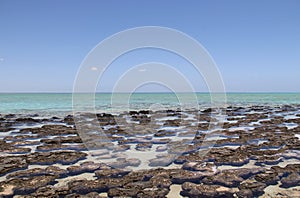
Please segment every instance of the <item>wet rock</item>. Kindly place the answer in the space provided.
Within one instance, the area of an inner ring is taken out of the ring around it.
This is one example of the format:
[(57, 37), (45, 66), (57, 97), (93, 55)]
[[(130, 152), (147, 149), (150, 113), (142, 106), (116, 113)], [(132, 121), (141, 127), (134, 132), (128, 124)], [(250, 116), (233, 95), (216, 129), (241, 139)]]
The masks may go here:
[(152, 145), (152, 143), (151, 142), (148, 142), (144, 143), (140, 143), (136, 145), (135, 149), (139, 151), (146, 151), (151, 149)]
[(99, 178), (119, 178), (124, 176), (131, 172), (130, 170), (126, 169), (104, 169), (106, 170), (101, 170), (95, 171), (95, 175)]
[(3, 116), (5, 117), (3, 118), (7, 118), (5, 119), (10, 118), (15, 118), (17, 116), (14, 114), (7, 114)]
[(235, 197), (232, 195), (234, 195), (236, 191), (234, 190), (223, 186), (215, 185), (196, 184), (188, 182), (185, 182), (182, 186), (182, 190), (180, 194), (183, 196), (186, 196), (194, 198), (203, 197)]
[(115, 147), (113, 152), (122, 152), (130, 149), (130, 145), (126, 145), (122, 144), (124, 145), (119, 145)]
[(11, 145), (16, 146), (32, 146), (40, 144), (40, 142), (38, 141), (27, 141), (29, 140), (25, 141), (27, 140), (23, 140), (21, 141), (17, 141), (11, 142)]
[(21, 141), (26, 141), (28, 139), (34, 139), (39, 138), (38, 136), (34, 135), (16, 135), (12, 136), (7, 136), (3, 138), (3, 140), (8, 141), (14, 141), (12, 142)]
[(240, 184), (239, 189), (246, 192), (247, 191), (251, 191), (253, 196), (257, 197), (263, 194), (264, 193), (264, 189), (265, 189), (267, 185), (264, 183), (253, 180), (245, 180), (244, 182)]
[(277, 182), (281, 179), (278, 176), (278, 174), (270, 171), (269, 171), (255, 175), (255, 177), (254, 177), (256, 181), (264, 183), (267, 185), (273, 185), (277, 184)]
[(28, 166), (28, 165), (24, 157), (20, 156), (2, 156), (4, 157), (0, 157), (0, 175), (2, 175), (12, 171), (14, 171), (27, 168)]
[(37, 190), (29, 195), (25, 195), (24, 198), (41, 197), (46, 197), (59, 198), (59, 194), (56, 192), (55, 188), (52, 187), (54, 186), (49, 186), (51, 185), (47, 186), (46, 186), (38, 188)]
[(56, 176), (46, 175), (42, 176), (38, 176), (29, 178), (16, 178), (4, 181), (5, 182), (0, 182), (0, 186), (2, 186), (5, 188), (11, 187), (14, 193), (15, 194), (21, 194), (21, 195), (25, 194), (29, 194), (33, 192), (37, 189), (41, 187), (45, 186), (49, 184), (54, 184), (55, 182)]
[(153, 139), (151, 142), (154, 144), (166, 144), (170, 142), (172, 140), (169, 138), (165, 138), (161, 139)]
[(147, 124), (151, 122), (151, 117), (146, 115), (141, 115), (137, 118), (139, 119), (134, 119), (137, 121), (138, 120), (141, 125), (143, 125)]
[(248, 189), (243, 189), (241, 190), (240, 190), (236, 193), (237, 197), (246, 198), (253, 198), (254, 197), (252, 191)]
[(166, 120), (163, 125), (165, 126), (178, 127), (179, 127), (181, 123), (181, 119), (176, 119), (172, 120)]
[(66, 144), (68, 145), (64, 144), (47, 144), (45, 145), (37, 146), (36, 151), (40, 152), (40, 151), (44, 152), (47, 151), (64, 150), (68, 150), (81, 151), (85, 151), (88, 149), (83, 145), (85, 144)]
[(162, 174), (158, 174), (153, 176), (150, 180), (150, 181), (153, 187), (154, 186), (158, 188), (166, 188), (168, 189), (172, 183), (171, 179), (168, 173), (164, 173)]
[(86, 194), (92, 192), (96, 192), (100, 193), (102, 192), (106, 192), (111, 188), (115, 188), (120, 187), (124, 185), (124, 181), (122, 179), (116, 178), (101, 178), (103, 179), (93, 180), (88, 180), (84, 179), (72, 181), (69, 182), (68, 185), (69, 188), (71, 193)]
[(296, 172), (289, 174), (288, 176), (281, 179), (281, 181), (282, 185), (279, 187), (287, 188), (291, 187), (298, 186), (300, 185), (300, 174), (298, 173), (294, 173)]
[(48, 165), (56, 163), (59, 163), (65, 165), (76, 163), (77, 161), (82, 160), (86, 158), (87, 154), (82, 152), (64, 151), (59, 151), (55, 152), (38, 152), (32, 153), (27, 155), (26, 161), (30, 164), (35, 164)]
[(212, 163), (200, 162), (187, 162), (183, 164), (182, 169), (193, 171), (210, 172), (215, 172), (215, 170), (213, 170), (217, 167)]
[(185, 182), (191, 182), (198, 183), (205, 177), (214, 175), (215, 174), (211, 172), (191, 171), (190, 171), (179, 169), (175, 170), (173, 170), (169, 172), (171, 179), (173, 184), (181, 184)]
[(11, 127), (11, 124), (5, 123), (0, 123), (0, 133), (6, 133), (11, 131), (15, 129), (16, 128)]
[(101, 114), (96, 114), (98, 121), (101, 126), (110, 125), (115, 125), (117, 124), (115, 120), (113, 115), (111, 114), (103, 113), (99, 113)]
[(151, 197), (160, 198), (165, 198), (168, 193), (169, 193), (169, 189), (165, 188), (161, 188), (154, 187), (150, 188), (147, 188), (142, 190), (142, 191), (137, 194), (137, 198)]
[(260, 166), (264, 164), (269, 165), (275, 165), (283, 161), (283, 158), (279, 156), (260, 156), (255, 158), (258, 160), (255, 163), (255, 165)]
[(31, 151), (31, 149), (29, 148), (20, 147), (16, 147), (13, 143), (7, 143), (6, 141), (2, 140), (0, 140), (0, 152), (2, 152), (10, 154), (18, 154), (27, 153)]
[(40, 142), (47, 144), (56, 144), (71, 143), (82, 143), (82, 141), (80, 137), (76, 135), (76, 136), (59, 137), (57, 137), (50, 139), (42, 139)]
[(139, 189), (131, 188), (124, 188), (118, 187), (120, 188), (113, 188), (108, 190), (108, 196), (111, 197), (137, 197), (137, 195), (139, 191)]
[(66, 116), (63, 120), (63, 122), (68, 124), (69, 125), (75, 125), (75, 123), (74, 119), (72, 115), (70, 115)]
[(36, 168), (23, 170), (11, 173), (8, 175), (7, 176), (8, 180), (10, 178), (22, 178), (38, 176), (45, 175), (53, 175), (57, 176), (57, 178), (65, 177), (67, 175), (67, 171), (56, 166), (48, 166), (48, 167), (44, 169), (42, 168)]
[(211, 160), (213, 160), (216, 165), (226, 165), (237, 166), (241, 166), (248, 163), (249, 161), (248, 153), (246, 148), (244, 148), (240, 147), (236, 149), (224, 148), (214, 148), (209, 151), (208, 156)]
[(60, 167), (54, 166), (47, 166), (49, 167), (45, 168), (45, 174), (48, 175), (54, 175), (58, 177), (59, 178), (61, 178), (67, 176), (68, 172), (67, 170), (59, 168)]
[(104, 164), (100, 163), (95, 163), (91, 161), (87, 161), (89, 162), (85, 162), (81, 163), (78, 167), (77, 165), (75, 166), (71, 166), (67, 168), (68, 171), (70, 175), (76, 175), (87, 172), (92, 173), (96, 171), (97, 170), (101, 169), (105, 167), (110, 169), (109, 167)]
[(289, 174), (294, 173), (300, 173), (300, 164), (289, 164), (285, 167), (283, 167), (275, 166), (271, 167), (271, 171), (272, 171), (278, 175), (280, 177), (278, 178), (287, 177)]
[(90, 192), (90, 193), (83, 195), (78, 194), (74, 193), (70, 194), (64, 197), (67, 198), (75, 198), (73, 197), (80, 198), (107, 198), (107, 196), (100, 196), (99, 193), (95, 192)]
[(154, 137), (165, 137), (172, 136), (176, 136), (177, 132), (177, 131), (164, 130), (160, 130), (154, 134)]
[(222, 172), (216, 175), (211, 176), (207, 177), (202, 180), (203, 183), (209, 185), (219, 185), (227, 187), (238, 187), (239, 185), (244, 179), (239, 176), (235, 174), (231, 174), (233, 173), (229, 171), (222, 171)]
[(19, 122), (30, 124), (31, 123), (36, 123), (40, 121), (41, 120), (35, 119), (29, 117), (27, 118), (18, 118), (14, 121)]
[(42, 136), (48, 136), (53, 135), (51, 136), (60, 135), (77, 134), (77, 130), (76, 132), (75, 128), (66, 126), (64, 125), (43, 125), (45, 126), (34, 128), (29, 128), (21, 129), (20, 132), (23, 133), (30, 132), (33, 134), (38, 134)]
[(46, 172), (43, 171), (45, 170), (41, 168), (32, 168), (34, 169), (30, 169), (14, 172), (8, 175), (6, 178), (17, 178), (30, 177), (42, 175)]

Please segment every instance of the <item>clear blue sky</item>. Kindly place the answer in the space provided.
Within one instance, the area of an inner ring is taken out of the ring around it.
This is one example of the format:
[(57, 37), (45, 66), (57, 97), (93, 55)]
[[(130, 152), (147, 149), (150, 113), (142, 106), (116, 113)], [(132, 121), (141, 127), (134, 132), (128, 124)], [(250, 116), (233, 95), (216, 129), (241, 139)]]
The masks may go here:
[[(275, 0), (239, 1), (225, 0), (194, 1), (158, 0), (149, 1), (141, 0), (110, 1), (46, 0), (42, 1), (38, 0), (0, 0), (0, 92), (33, 92), (38, 91), (49, 92), (68, 92), (72, 91), (74, 79), (81, 62), (89, 51), (102, 40), (115, 33), (126, 29), (141, 26), (164, 26), (177, 29), (197, 39), (208, 51), (216, 62), (223, 77), (226, 89), (231, 92), (266, 91), (270, 92), (283, 91), (300, 91), (300, 0)], [(126, 64), (141, 63), (145, 61), (159, 61), (167, 57), (155, 52), (145, 52), (141, 51), (131, 58), (143, 56), (142, 59), (127, 61)], [(200, 80), (193, 78), (193, 73), (187, 70), (185, 75), (195, 84)], [(111, 70), (111, 74), (123, 73), (116, 67)], [(105, 86), (111, 87), (108, 74)], [(206, 91), (201, 84), (196, 91)]]

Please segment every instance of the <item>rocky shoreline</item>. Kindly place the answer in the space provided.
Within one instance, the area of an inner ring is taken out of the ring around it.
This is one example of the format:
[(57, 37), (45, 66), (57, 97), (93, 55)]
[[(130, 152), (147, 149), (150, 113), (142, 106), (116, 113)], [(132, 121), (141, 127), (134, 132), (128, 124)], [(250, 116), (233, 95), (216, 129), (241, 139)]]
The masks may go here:
[[(135, 111), (113, 115), (105, 113), (80, 115), (84, 122), (70, 115), (63, 118), (54, 117), (48, 118), (42, 118), (37, 115), (24, 115), (10, 114), (0, 115), (0, 197), (175, 197), (300, 197), (300, 105), (283, 105), (274, 107), (266, 106), (234, 107), (227, 107), (226, 112), (227, 116), (221, 130), (210, 130), (210, 124), (218, 121), (212, 116), (210, 109), (199, 111), (182, 111), (178, 110), (156, 111)], [(95, 128), (100, 129), (102, 134), (97, 133)], [(174, 196), (175, 186), (179, 192)], [(79, 128), (84, 128), (84, 137)]]

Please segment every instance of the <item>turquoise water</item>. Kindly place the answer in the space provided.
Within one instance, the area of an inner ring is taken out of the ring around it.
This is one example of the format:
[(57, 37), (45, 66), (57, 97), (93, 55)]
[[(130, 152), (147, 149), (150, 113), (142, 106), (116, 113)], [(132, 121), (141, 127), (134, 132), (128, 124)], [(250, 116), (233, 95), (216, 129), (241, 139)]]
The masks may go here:
[[(4, 114), (11, 113), (24, 113), (28, 114), (35, 113), (41, 114), (62, 113), (72, 113), (72, 93), (0, 93), (0, 113)], [(300, 104), (300, 93), (227, 93), (227, 104), (239, 106), (248, 105), (267, 105), (296, 104)], [(151, 109), (151, 106), (155, 105), (159, 107), (168, 108), (177, 107), (181, 106), (175, 94), (169, 93), (134, 93), (130, 98), (129, 103), (131, 108), (136, 109)], [(97, 111), (108, 111), (111, 107), (111, 101), (112, 95), (107, 93), (97, 93), (95, 96), (95, 107)], [(200, 106), (210, 106), (210, 95), (207, 93), (197, 93), (197, 99)], [(121, 105), (124, 104), (124, 99), (123, 94), (117, 94), (117, 98), (112, 105), (116, 106), (120, 103), (119, 111), (123, 110)], [(195, 98), (190, 94), (182, 94), (185, 95), (186, 101), (192, 100)], [(83, 107), (84, 109), (84, 102)]]

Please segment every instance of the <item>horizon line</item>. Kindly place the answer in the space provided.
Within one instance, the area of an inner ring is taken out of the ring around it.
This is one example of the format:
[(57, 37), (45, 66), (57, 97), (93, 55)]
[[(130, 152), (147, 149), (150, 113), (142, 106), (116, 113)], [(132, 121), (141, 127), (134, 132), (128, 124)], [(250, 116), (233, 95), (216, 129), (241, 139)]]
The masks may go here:
[(177, 94), (175, 93), (184, 94), (190, 94), (194, 93), (199, 94), (216, 94), (220, 93), (229, 94), (287, 94), (292, 93), (290, 94), (297, 93), (295, 94), (299, 93), (300, 95), (300, 91), (238, 91), (218, 92), (207, 92), (203, 91), (191, 92), (183, 92), (185, 91), (179, 92), (175, 92), (177, 93), (165, 91), (163, 92), (159, 91), (155, 91), (151, 92), (152, 91), (140, 92), (94, 92), (77, 92), (79, 93), (71, 92), (66, 92), (38, 91), (28, 91), (30, 92), (24, 91), (25, 92), (20, 91), (17, 92), (0, 92), (0, 94), (92, 94), (90, 93), (95, 94)]

